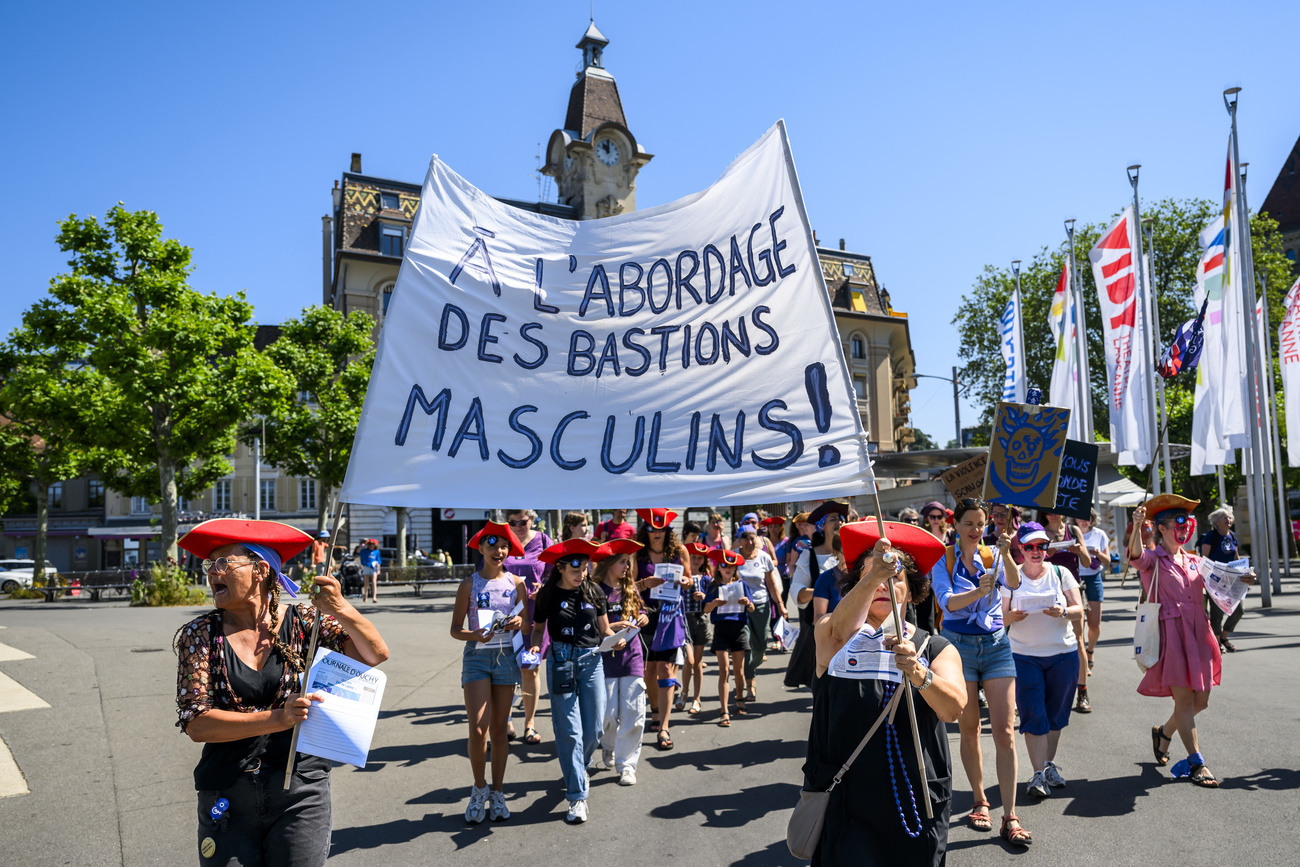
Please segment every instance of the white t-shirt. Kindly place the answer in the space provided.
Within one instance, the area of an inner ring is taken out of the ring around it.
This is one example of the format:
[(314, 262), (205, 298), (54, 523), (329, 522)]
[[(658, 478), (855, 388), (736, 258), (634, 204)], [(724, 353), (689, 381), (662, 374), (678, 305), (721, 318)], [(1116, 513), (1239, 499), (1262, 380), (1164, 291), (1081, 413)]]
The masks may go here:
[(1102, 552), (1102, 559), (1092, 558), (1093, 567), (1088, 569), (1080, 568), (1080, 575), (1094, 575), (1101, 571), (1104, 566), (1108, 566), (1110, 562), (1110, 541), (1108, 535), (1098, 527), (1093, 526), (1087, 533), (1083, 534), (1084, 545), (1089, 549), (1090, 555), (1093, 550)]
[[(1013, 653), (1025, 656), (1042, 657), (1054, 656), (1069, 652), (1077, 652), (1077, 642), (1071, 622), (1063, 617), (1052, 617), (1039, 610), (1032, 610), (1025, 619), (1015, 623), (1007, 622), (1007, 629)], [(1010, 610), (1025, 610), (1018, 605), (1021, 598), (1054, 596), (1056, 604), (1064, 608), (1068, 604), (1063, 591), (1078, 588), (1078, 582), (1068, 571), (1053, 564), (1046, 564), (1046, 572), (1039, 579), (1031, 579), (1022, 573), (1019, 587), (1014, 591), (1004, 586), (999, 589), (1003, 599), (1011, 598)]]
[[(838, 562), (838, 555), (833, 553), (822, 555), (808, 549), (799, 553), (796, 563), (795, 571), (791, 583), (789, 597), (800, 610), (811, 604), (811, 596), (807, 602), (802, 603), (798, 602), (798, 595), (801, 590), (807, 588), (811, 590), (822, 573)], [(817, 574), (810, 574), (808, 566), (811, 558), (817, 561)]]
[(737, 574), (749, 587), (752, 600), (757, 606), (767, 602), (769, 598), (766, 581), (767, 574), (776, 568), (774, 563), (768, 554), (764, 551), (756, 549), (752, 557), (746, 559), (745, 563), (738, 568)]

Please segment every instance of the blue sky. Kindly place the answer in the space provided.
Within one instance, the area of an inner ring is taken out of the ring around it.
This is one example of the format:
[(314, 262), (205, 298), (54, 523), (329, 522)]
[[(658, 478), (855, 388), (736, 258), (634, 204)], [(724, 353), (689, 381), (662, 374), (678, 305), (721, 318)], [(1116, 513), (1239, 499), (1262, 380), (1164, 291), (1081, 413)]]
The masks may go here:
[[(1300, 131), (1300, 100), (1293, 69), (1300, 8), (1291, 3), (896, 4), (752, 2), (742, 3), (596, 3), (596, 23), (611, 41), (604, 60), (618, 82), (630, 129), (655, 158), (639, 175), (638, 206), (661, 204), (702, 189), (779, 117), (787, 122), (810, 217), (822, 243), (869, 254), (897, 309), (909, 311), (918, 372), (947, 375), (957, 358), (951, 311), (985, 264), (1004, 265), (1062, 241), (1065, 216), (1099, 222), (1120, 209), (1130, 194), (1124, 166), (1141, 161), (1143, 198), (1219, 196), (1228, 128), (1220, 91), (1241, 85), (1242, 158), (1251, 162), (1249, 197), (1258, 206)], [(219, 294), (245, 290), (261, 322), (280, 322), (321, 297), (320, 217), (329, 210), (329, 189), (358, 150), (366, 173), (420, 182), (433, 152), (480, 188), (499, 196), (536, 199), (535, 154), (563, 119), (590, 3), (565, 3), (9, 4), (2, 13), (7, 47), (0, 59), (6, 132), (0, 143), (7, 178), (0, 241), (11, 274), (0, 297), (0, 326), (6, 333), (66, 263), (53, 242), (57, 221), (71, 213), (102, 215), (116, 202), (157, 211), (169, 235), (195, 248), (194, 287)], [(913, 395), (913, 422), (942, 443), (953, 429), (950, 385), (923, 379)]]

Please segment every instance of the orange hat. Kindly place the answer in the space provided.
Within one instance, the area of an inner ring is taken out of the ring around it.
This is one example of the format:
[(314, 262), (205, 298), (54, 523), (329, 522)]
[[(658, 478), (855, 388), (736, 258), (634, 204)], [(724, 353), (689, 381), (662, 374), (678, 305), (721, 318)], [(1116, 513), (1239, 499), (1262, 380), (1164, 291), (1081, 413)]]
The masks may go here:
[[(938, 539), (917, 525), (886, 521), (885, 526), (886, 536), (892, 546), (909, 554), (916, 563), (919, 571), (927, 574), (945, 554), (945, 547)], [(846, 561), (852, 564), (865, 552), (871, 549), (881, 537), (876, 520), (868, 520), (845, 525), (840, 530), (840, 539)]]
[(743, 565), (746, 561), (744, 557), (734, 551), (722, 549), (710, 549), (706, 556), (718, 563), (721, 566), (736, 566)]
[(637, 509), (637, 514), (653, 529), (664, 529), (668, 527), (678, 514), (666, 508), (656, 508), (654, 509)]
[(539, 560), (552, 565), (567, 555), (576, 555), (596, 559), (594, 555), (601, 548), (594, 543), (583, 539), (574, 538), (561, 543), (554, 544), (543, 551), (539, 556)]
[(635, 553), (644, 547), (641, 543), (631, 539), (616, 539), (602, 544), (590, 555), (591, 559), (598, 562), (613, 556)]
[(504, 524), (496, 522), (487, 522), (469, 541), (468, 546), (472, 549), (477, 550), (481, 540), (494, 536), (500, 537), (508, 540), (510, 548), (510, 556), (525, 557), (525, 551), (511, 530)]
[(712, 549), (708, 546), (698, 542), (691, 542), (685, 546), (690, 554), (697, 556), (708, 557), (709, 553)]

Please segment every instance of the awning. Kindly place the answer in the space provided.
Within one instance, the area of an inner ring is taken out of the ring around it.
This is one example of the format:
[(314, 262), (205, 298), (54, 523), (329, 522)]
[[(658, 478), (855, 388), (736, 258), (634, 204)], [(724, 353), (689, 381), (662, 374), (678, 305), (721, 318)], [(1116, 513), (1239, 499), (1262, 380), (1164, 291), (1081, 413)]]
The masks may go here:
[[(69, 537), (90, 535), (92, 528), (72, 528), (61, 527), (47, 529), (46, 537)], [(37, 529), (33, 526), (7, 527), (2, 534), (6, 537), (35, 537)]]
[(904, 478), (923, 479), (931, 477), (963, 462), (987, 452), (988, 447), (972, 447), (970, 448), (936, 449), (888, 453), (880, 454), (873, 458), (873, 471), (881, 478)]
[(119, 526), (97, 527), (88, 529), (87, 535), (102, 539), (128, 539), (153, 538), (160, 535), (160, 528), (148, 525), (123, 525)]
[(1098, 500), (1103, 505), (1114, 507), (1135, 507), (1140, 505), (1148, 499), (1147, 490), (1126, 478), (1121, 478), (1114, 481), (1101, 485), (1097, 489)]

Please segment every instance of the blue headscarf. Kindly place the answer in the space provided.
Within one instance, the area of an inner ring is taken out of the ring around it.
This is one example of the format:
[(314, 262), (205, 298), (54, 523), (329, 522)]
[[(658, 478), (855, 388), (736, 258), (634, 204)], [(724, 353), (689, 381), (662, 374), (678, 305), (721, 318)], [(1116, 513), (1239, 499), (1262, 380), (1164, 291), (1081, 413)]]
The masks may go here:
[(283, 589), (292, 597), (297, 598), (299, 591), (299, 585), (282, 572), (282, 561), (280, 555), (272, 549), (260, 544), (240, 541), (238, 544), (268, 563)]

